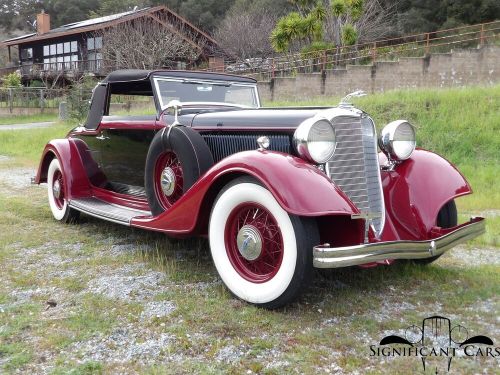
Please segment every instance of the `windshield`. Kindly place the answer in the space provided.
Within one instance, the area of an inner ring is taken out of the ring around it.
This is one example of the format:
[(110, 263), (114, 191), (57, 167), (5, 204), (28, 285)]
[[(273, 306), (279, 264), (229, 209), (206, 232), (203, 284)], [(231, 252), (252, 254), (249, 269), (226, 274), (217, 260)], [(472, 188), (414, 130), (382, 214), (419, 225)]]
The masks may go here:
[(259, 107), (257, 92), (255, 84), (250, 84), (222, 81), (211, 81), (163, 78), (154, 77), (155, 87), (160, 103), (162, 109), (165, 109), (168, 103), (172, 100), (178, 100), (182, 102), (218, 103), (255, 108)]

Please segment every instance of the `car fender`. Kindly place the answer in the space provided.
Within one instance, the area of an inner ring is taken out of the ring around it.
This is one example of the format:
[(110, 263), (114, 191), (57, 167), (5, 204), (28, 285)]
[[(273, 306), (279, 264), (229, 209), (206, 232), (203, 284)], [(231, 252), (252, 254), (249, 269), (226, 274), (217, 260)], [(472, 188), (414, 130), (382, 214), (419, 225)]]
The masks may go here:
[(51, 161), (55, 156), (59, 160), (64, 178), (65, 183), (66, 195), (69, 200), (73, 198), (91, 196), (91, 186), (81, 158), (79, 148), (74, 140), (70, 139), (56, 139), (51, 141), (45, 146), (34, 182), (38, 184), (47, 182), (47, 172)]
[[(381, 173), (386, 209), (386, 225), (381, 240), (392, 240), (396, 238), (421, 240), (430, 238), (432, 228), (436, 226), (436, 220), (440, 209), (451, 200), (464, 195), (472, 193), (472, 189), (462, 174), (448, 161), (435, 153), (417, 148), (409, 159), (396, 166), (393, 171), (385, 171)], [(385, 155), (381, 154), (379, 157), (381, 166), (387, 163)]]
[(279, 152), (254, 150), (237, 153), (225, 158), (210, 169), (170, 209), (154, 218), (140, 218), (132, 220), (132, 225), (167, 232), (183, 232), (188, 233), (194, 231), (196, 226), (200, 227), (207, 223), (211, 208), (217, 194), (232, 179), (242, 175), (248, 175), (252, 176), (269, 190), (284, 210), (291, 214), (303, 216), (350, 215), (360, 212), (347, 197), (321, 170), (299, 158)]

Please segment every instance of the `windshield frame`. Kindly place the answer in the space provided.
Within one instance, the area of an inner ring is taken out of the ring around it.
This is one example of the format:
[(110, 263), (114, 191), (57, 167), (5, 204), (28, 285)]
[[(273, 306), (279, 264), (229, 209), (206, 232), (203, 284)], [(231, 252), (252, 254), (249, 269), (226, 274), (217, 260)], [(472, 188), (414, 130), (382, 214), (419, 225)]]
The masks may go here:
[(168, 103), (164, 103), (159, 86), (159, 82), (193, 83), (207, 84), (221, 86), (228, 86), (247, 87), (252, 89), (256, 107), (241, 104), (230, 103), (224, 102), (203, 102), (189, 101), (189, 103), (194, 105), (195, 103), (225, 106), (246, 107), (256, 109), (261, 107), (260, 99), (256, 83), (250, 83), (234, 81), (218, 80), (209, 79), (177, 78), (153, 75), (152, 77), (154, 94), (161, 112), (166, 109)]

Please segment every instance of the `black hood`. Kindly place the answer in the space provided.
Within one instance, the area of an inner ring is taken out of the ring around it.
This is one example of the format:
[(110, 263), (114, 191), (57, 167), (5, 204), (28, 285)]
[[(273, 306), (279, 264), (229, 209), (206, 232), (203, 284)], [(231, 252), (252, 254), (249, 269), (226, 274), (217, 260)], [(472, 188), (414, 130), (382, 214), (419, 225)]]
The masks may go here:
[(265, 108), (261, 109), (250, 109), (203, 113), (197, 114), (192, 119), (191, 124), (192, 128), (217, 129), (239, 128), (243, 129), (262, 128), (279, 128), (288, 129), (295, 128), (308, 118), (312, 117), (325, 108), (307, 108), (303, 109), (287, 108), (274, 108), (272, 109)]

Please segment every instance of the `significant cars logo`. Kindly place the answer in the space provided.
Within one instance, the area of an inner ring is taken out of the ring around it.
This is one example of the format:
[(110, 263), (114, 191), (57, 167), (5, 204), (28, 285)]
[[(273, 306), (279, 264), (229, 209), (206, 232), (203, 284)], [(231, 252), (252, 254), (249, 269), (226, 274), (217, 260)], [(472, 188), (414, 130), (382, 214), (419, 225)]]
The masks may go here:
[(424, 372), (432, 367), (432, 373), (449, 372), (453, 358), (458, 357), (487, 357), (500, 358), (500, 347), (495, 347), (492, 339), (483, 335), (469, 337), (468, 330), (460, 324), (452, 327), (450, 319), (440, 316), (431, 316), (423, 320), (421, 327), (414, 325), (409, 327), (405, 330), (404, 337), (396, 335), (390, 335), (383, 338), (378, 345), (370, 345), (370, 357), (419, 357), (422, 362)]

